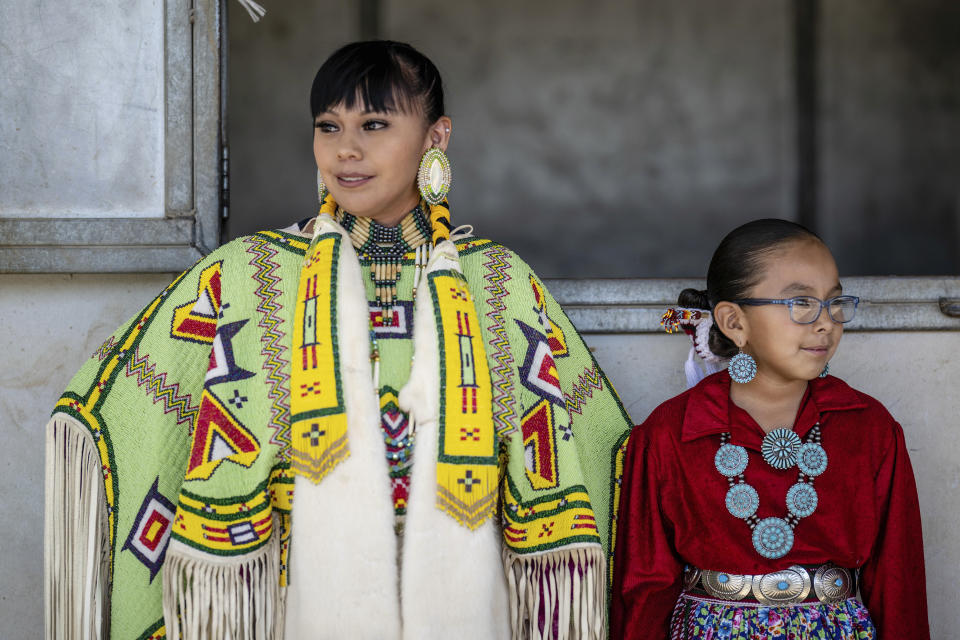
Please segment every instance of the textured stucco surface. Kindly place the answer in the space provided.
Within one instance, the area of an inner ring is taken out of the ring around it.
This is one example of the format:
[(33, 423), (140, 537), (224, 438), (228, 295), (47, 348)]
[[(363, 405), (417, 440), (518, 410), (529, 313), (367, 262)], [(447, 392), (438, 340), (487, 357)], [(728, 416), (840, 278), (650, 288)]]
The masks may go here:
[(32, 640), (42, 637), (43, 620), (42, 551), (44, 427), (56, 400), (78, 368), (120, 323), (135, 313), (166, 286), (173, 276), (162, 275), (0, 275), (0, 398), (0, 477), (5, 488), (0, 523), (0, 611), (1, 637), (12, 640)]

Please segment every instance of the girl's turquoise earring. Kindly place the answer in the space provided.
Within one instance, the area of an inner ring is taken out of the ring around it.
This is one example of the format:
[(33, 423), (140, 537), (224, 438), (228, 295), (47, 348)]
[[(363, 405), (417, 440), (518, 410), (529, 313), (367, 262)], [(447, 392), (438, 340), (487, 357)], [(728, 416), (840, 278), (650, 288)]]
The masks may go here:
[(825, 378), (829, 373), (829, 363), (827, 363), (824, 368), (822, 372), (817, 376), (820, 378)]
[(737, 383), (744, 384), (753, 380), (757, 372), (757, 365), (754, 358), (742, 350), (732, 358), (728, 367), (729, 374), (732, 380)]

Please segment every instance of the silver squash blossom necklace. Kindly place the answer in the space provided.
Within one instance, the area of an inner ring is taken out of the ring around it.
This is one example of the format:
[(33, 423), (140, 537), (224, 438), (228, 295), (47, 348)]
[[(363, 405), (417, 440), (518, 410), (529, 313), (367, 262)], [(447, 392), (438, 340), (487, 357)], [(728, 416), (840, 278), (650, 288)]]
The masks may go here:
[(756, 514), (759, 504), (758, 492), (744, 480), (744, 473), (749, 463), (748, 452), (743, 446), (730, 444), (730, 433), (721, 434), (721, 443), (714, 460), (716, 469), (727, 478), (729, 486), (725, 501), (727, 509), (734, 517), (745, 520), (752, 532), (753, 546), (762, 557), (773, 559), (784, 557), (791, 549), (794, 542), (794, 528), (801, 519), (814, 513), (818, 504), (818, 496), (813, 484), (815, 479), (827, 469), (827, 455), (821, 444), (820, 423), (810, 430), (805, 443), (790, 429), (783, 428), (772, 431), (764, 437), (761, 449), (763, 459), (773, 468), (784, 471), (796, 465), (799, 471), (798, 480), (786, 493), (787, 514), (784, 518), (770, 517), (760, 520)]

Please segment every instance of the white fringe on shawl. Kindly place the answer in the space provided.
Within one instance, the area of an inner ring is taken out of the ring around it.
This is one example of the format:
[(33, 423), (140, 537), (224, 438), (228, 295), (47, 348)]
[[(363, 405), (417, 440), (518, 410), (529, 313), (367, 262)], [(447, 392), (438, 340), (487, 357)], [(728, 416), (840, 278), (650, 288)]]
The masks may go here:
[[(606, 638), (606, 589), (604, 553), (599, 544), (534, 555), (518, 555), (504, 548), (503, 558), (510, 590), (510, 608), (512, 637), (536, 640), (580, 640), (601, 640)], [(541, 617), (544, 622), (540, 628)]]
[(109, 536), (102, 470), (97, 446), (87, 428), (69, 415), (58, 413), (51, 418), (46, 427), (45, 518), (44, 525), (44, 581), (45, 637), (51, 640), (82, 638), (98, 639), (109, 635), (109, 598), (108, 594), (109, 570)]
[(176, 540), (170, 540), (163, 567), (163, 606), (167, 637), (172, 639), (199, 640), (226, 638), (237, 640), (282, 638), (283, 602), (279, 585), (279, 534), (276, 528), (265, 546), (246, 556), (221, 558), (200, 552)]

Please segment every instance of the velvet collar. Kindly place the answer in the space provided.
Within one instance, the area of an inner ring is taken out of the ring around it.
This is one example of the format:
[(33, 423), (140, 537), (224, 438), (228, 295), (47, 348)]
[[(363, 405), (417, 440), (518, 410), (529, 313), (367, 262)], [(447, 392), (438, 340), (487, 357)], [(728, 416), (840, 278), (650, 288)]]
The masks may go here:
[[(689, 391), (680, 440), (687, 442), (706, 436), (730, 432), (732, 443), (759, 451), (765, 433), (747, 412), (733, 403), (730, 398), (731, 379), (725, 370), (707, 377)], [(800, 406), (793, 429), (802, 439), (810, 429), (821, 421), (823, 414), (831, 412), (864, 409), (867, 405), (859, 394), (843, 381), (832, 376), (811, 380)]]

